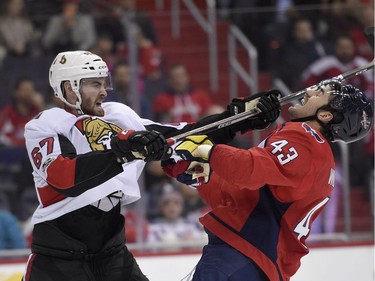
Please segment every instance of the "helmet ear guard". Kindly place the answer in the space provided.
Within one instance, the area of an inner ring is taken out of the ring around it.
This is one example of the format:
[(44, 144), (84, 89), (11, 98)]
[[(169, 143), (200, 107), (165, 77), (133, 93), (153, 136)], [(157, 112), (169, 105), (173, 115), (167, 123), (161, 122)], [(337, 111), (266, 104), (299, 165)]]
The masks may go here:
[(370, 130), (373, 123), (373, 111), (371, 101), (360, 91), (356, 88), (350, 85), (346, 85), (341, 87), (340, 93), (334, 94), (334, 98), (330, 101), (329, 106), (341, 116), (339, 119), (335, 119), (328, 123), (328, 130), (332, 137), (332, 142), (339, 141), (350, 143), (359, 140), (366, 136)]

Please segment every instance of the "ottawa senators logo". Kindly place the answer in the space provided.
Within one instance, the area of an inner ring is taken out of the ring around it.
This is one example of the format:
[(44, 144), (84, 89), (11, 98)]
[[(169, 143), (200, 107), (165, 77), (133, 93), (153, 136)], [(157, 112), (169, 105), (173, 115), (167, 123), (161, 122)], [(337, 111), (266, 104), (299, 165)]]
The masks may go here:
[(90, 117), (80, 120), (76, 124), (76, 126), (87, 139), (92, 151), (102, 151), (110, 149), (110, 141), (113, 135), (117, 134), (122, 129), (116, 125), (111, 123), (109, 123), (97, 118)]

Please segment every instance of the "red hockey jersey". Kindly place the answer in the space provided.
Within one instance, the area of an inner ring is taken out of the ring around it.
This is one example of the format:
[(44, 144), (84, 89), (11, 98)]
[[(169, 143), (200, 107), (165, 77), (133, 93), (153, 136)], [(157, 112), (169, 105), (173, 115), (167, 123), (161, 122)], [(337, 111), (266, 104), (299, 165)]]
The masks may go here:
[(213, 150), (210, 157), (210, 162), (213, 172), (209, 183), (199, 188), (199, 192), (202, 197), (210, 206), (213, 210), (201, 218), (201, 223), (210, 231), (230, 245), (256, 262), (271, 280), (289, 280), (291, 276), (295, 274), (300, 265), (300, 258), (308, 253), (305, 241), (309, 234), (312, 223), (329, 199), (334, 183), (334, 159), (328, 142), (322, 135), (305, 123), (295, 122), (288, 122), (278, 127), (259, 147), (243, 150), (223, 145), (217, 145)]

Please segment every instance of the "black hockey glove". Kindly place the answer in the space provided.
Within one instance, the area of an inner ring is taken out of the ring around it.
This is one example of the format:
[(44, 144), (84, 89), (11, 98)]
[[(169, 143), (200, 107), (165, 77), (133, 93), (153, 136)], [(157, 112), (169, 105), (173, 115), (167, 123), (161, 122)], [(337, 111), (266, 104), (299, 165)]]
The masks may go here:
[(168, 145), (166, 140), (163, 135), (156, 131), (145, 131), (123, 130), (111, 139), (111, 147), (114, 153), (124, 162), (128, 162), (132, 161), (136, 159), (142, 159), (146, 162), (162, 160), (171, 156), (169, 152), (173, 152)]
[(281, 95), (280, 91), (274, 89), (269, 91), (265, 92), (258, 93), (242, 99), (238, 98), (233, 99), (231, 103), (228, 107), (228, 110), (231, 116), (247, 111), (250, 111), (256, 109), (259, 113), (254, 116), (247, 119), (231, 125), (231, 131), (236, 132), (240, 131), (243, 133), (253, 129), (265, 129), (271, 125), (278, 117), (280, 113), (281, 109), (279, 98)]

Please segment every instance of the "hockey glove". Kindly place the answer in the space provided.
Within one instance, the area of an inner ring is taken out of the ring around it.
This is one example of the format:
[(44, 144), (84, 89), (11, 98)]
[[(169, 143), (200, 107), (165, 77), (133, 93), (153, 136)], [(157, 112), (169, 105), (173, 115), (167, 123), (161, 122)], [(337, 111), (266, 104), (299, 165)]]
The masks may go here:
[(247, 119), (231, 125), (232, 132), (236, 132), (241, 131), (241, 133), (245, 133), (249, 130), (256, 129), (265, 129), (271, 125), (278, 117), (280, 113), (281, 109), (279, 98), (282, 94), (277, 90), (269, 90), (271, 91), (258, 93), (242, 99), (237, 98), (232, 100), (231, 104), (227, 107), (231, 116), (247, 111), (250, 111), (255, 109), (258, 113), (254, 116)]
[(162, 167), (165, 174), (177, 180), (182, 183), (195, 188), (203, 184), (208, 182), (210, 177), (211, 172), (210, 167), (208, 163), (204, 163), (193, 161), (193, 162), (181, 160), (176, 162), (173, 158), (162, 161)]
[(213, 142), (205, 135), (196, 135), (190, 136), (185, 138), (180, 144), (175, 147), (175, 152), (183, 159), (189, 161), (206, 162), (207, 164), (209, 158), (209, 154), (213, 146)]
[(200, 185), (209, 181), (211, 170), (208, 162), (209, 158), (209, 154), (213, 146), (212, 141), (205, 135), (197, 135), (195, 136), (190, 136), (184, 139), (180, 144), (175, 147), (175, 151), (183, 160), (177, 161), (177, 164), (174, 159), (169, 159), (165, 161), (162, 161), (162, 166), (165, 173), (169, 176), (175, 178), (180, 182), (193, 187), (201, 186)]
[(111, 147), (115, 154), (124, 162), (128, 162), (132, 161), (136, 159), (143, 159), (145, 162), (156, 161), (170, 157), (170, 153), (169, 147), (166, 140), (159, 132), (155, 131), (145, 131), (123, 130), (111, 139)]

